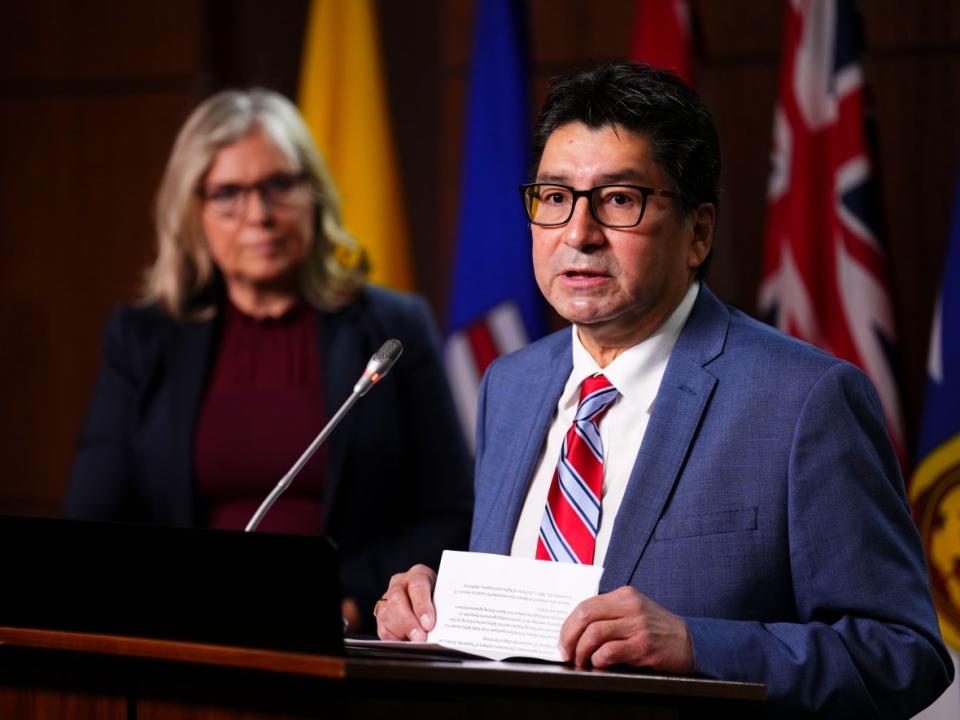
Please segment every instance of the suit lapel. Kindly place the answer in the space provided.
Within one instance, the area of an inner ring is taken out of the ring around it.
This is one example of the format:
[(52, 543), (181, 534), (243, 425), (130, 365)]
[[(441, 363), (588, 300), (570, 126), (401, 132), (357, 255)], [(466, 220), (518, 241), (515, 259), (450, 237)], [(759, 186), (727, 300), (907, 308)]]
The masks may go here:
[(599, 591), (606, 592), (628, 584), (649, 542), (656, 525), (675, 486), (717, 381), (703, 366), (722, 352), (730, 314), (705, 286), (701, 285), (697, 301), (672, 353), (658, 392), (647, 429), (616, 518)]
[(509, 554), (519, 517), (562, 392), (572, 368), (570, 330), (558, 332), (556, 338), (529, 374), (513, 378), (505, 394), (508, 410), (496, 419), (515, 429), (518, 424), (516, 418), (522, 418), (522, 429), (509, 433), (509, 444), (499, 447), (496, 454), (501, 458), (497, 465), (501, 475), (496, 479), (499, 484), (501, 496), (506, 497), (506, 505), (493, 517), (486, 517), (485, 522), (494, 532), (490, 552)]
[[(330, 314), (318, 313), (318, 352), (321, 357), (326, 421), (331, 418), (351, 393), (356, 380), (366, 363), (362, 333), (356, 331), (358, 321), (356, 310), (352, 305), (338, 312)], [(328, 528), (330, 514), (334, 504), (345, 458), (346, 441), (351, 435), (350, 428), (357, 418), (355, 413), (347, 413), (337, 431), (330, 436), (326, 443), (326, 460), (323, 518), (323, 526)]]
[(167, 360), (173, 383), (173, 401), (170, 434), (172, 441), (169, 460), (177, 466), (163, 479), (177, 524), (192, 525), (197, 523), (195, 501), (194, 474), (194, 436), (204, 389), (213, 361), (213, 342), (218, 323), (211, 320), (200, 322), (189, 322), (178, 326), (173, 339), (167, 349)]

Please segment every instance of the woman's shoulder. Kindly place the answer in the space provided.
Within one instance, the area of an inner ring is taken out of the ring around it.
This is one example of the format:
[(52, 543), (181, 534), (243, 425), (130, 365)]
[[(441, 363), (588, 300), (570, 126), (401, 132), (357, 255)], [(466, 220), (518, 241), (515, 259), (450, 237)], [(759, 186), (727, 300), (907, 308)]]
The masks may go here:
[(411, 325), (433, 329), (434, 323), (431, 310), (425, 299), (417, 294), (389, 289), (374, 285), (367, 285), (362, 289), (353, 303), (354, 308), (360, 312), (369, 314), (388, 326), (398, 324), (404, 326)]
[(114, 306), (109, 313), (107, 321), (108, 331), (120, 332), (125, 335), (149, 336), (159, 331), (166, 331), (180, 323), (163, 309), (158, 303), (133, 302)]
[(106, 321), (105, 342), (111, 345), (131, 349), (136, 348), (142, 351), (159, 348), (181, 333), (184, 328), (199, 323), (176, 319), (157, 303), (136, 302), (118, 305), (112, 308)]
[(426, 306), (426, 302), (422, 296), (413, 293), (395, 290), (375, 285), (368, 284), (359, 292), (358, 301), (365, 304), (373, 310), (379, 312), (407, 313), (422, 312)]
[(369, 336), (382, 340), (391, 337), (399, 338), (409, 352), (417, 352), (428, 347), (439, 353), (439, 336), (431, 309), (423, 297), (412, 293), (398, 291), (367, 284), (358, 294), (352, 302), (339, 313), (336, 322), (339, 327), (367, 328)]

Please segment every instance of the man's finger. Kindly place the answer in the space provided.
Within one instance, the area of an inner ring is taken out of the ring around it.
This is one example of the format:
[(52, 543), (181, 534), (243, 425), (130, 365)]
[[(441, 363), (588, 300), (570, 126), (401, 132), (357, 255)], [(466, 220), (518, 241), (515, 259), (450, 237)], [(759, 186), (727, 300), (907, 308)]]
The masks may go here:
[(388, 630), (384, 629), (380, 630), (378, 627), (378, 635), (380, 640), (391, 641), (400, 641), (401, 639), (393, 634)]
[(574, 664), (578, 667), (584, 667), (589, 665), (594, 654), (607, 642), (614, 639), (619, 639), (617, 630), (618, 620), (596, 620), (588, 624), (578, 638), (573, 655)]
[(573, 660), (578, 643), (583, 633), (590, 623), (604, 616), (605, 595), (590, 597), (578, 604), (564, 622), (561, 628), (558, 647), (565, 662)]
[(408, 639), (421, 642), (426, 636), (413, 610), (407, 588), (406, 586), (394, 586), (387, 590), (385, 603), (381, 605), (377, 615), (378, 625), (378, 635), (384, 640), (382, 629), (402, 639)]
[(590, 662), (593, 667), (600, 669), (604, 669), (613, 665), (623, 663), (625, 664), (630, 662), (633, 656), (633, 649), (628, 641), (619, 639), (609, 641), (600, 646), (590, 657)]
[[(394, 575), (385, 594), (376, 607), (377, 627), (378, 636), (382, 639), (407, 639), (415, 641), (426, 641), (426, 629), (432, 628), (434, 613), (431, 599), (436, 573), (430, 568), (424, 565), (416, 565), (407, 572)], [(430, 623), (423, 624), (421, 619), (426, 619)]]
[(436, 576), (434, 572), (428, 568), (424, 568), (423, 572), (419, 572), (411, 578), (408, 589), (412, 610), (416, 617), (421, 628), (426, 631), (432, 630), (435, 623), (435, 610), (432, 601), (432, 594), (435, 583)]

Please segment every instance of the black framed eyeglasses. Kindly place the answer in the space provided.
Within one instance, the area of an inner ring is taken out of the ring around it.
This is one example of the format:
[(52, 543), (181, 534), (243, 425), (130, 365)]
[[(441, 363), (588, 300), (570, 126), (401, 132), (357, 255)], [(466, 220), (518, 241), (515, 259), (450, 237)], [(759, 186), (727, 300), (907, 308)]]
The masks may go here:
[(265, 206), (272, 208), (285, 209), (294, 206), (303, 198), (302, 187), (308, 176), (306, 172), (295, 173), (277, 172), (266, 177), (257, 182), (248, 184), (228, 183), (203, 186), (198, 189), (198, 194), (216, 213), (229, 218), (238, 217), (245, 212), (248, 195), (256, 190)]
[(642, 220), (649, 196), (656, 195), (677, 199), (683, 198), (680, 193), (643, 186), (618, 184), (600, 185), (584, 190), (579, 190), (569, 186), (550, 183), (530, 183), (519, 186), (527, 216), (531, 223), (542, 226), (551, 227), (564, 225), (571, 219), (576, 202), (581, 197), (587, 197), (593, 218), (601, 225), (612, 228), (627, 228), (637, 226)]

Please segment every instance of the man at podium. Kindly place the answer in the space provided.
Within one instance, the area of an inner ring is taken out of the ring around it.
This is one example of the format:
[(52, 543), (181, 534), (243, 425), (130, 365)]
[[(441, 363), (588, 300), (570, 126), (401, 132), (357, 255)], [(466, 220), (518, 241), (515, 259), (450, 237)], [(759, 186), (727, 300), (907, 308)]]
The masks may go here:
[[(676, 76), (641, 65), (617, 64), (563, 77), (554, 83), (539, 118), (534, 140), (534, 177), (520, 191), (531, 226), (533, 262), (539, 287), (554, 309), (573, 325), (491, 365), (481, 389), (477, 427), (476, 499), (471, 550), (605, 566), (598, 595), (580, 604), (562, 626), (560, 652), (576, 666), (625, 664), (662, 671), (765, 684), (777, 716), (908, 717), (934, 700), (950, 682), (953, 666), (943, 645), (927, 583), (923, 553), (874, 387), (858, 369), (724, 306), (704, 283), (718, 211), (720, 160), (716, 126), (700, 98)], [(376, 611), (380, 638), (421, 640), (434, 624), (432, 569), (420, 565), (393, 578)]]

